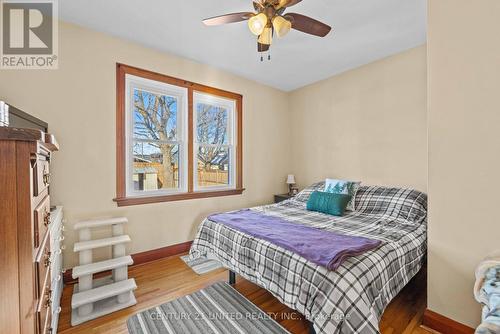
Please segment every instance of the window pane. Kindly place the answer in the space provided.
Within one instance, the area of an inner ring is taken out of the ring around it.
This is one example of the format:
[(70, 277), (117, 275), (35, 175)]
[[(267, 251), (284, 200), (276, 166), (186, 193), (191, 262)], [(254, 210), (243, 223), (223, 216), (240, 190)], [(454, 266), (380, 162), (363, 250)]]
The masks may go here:
[(133, 147), (133, 189), (136, 191), (152, 191), (164, 189), (177, 189), (179, 186), (179, 145), (174, 145), (150, 142), (134, 142)]
[(176, 97), (158, 94), (138, 89), (134, 89), (134, 110), (133, 115), (134, 127), (134, 138), (158, 140), (167, 141), (167, 140), (174, 141), (177, 137), (177, 120), (178, 102)]
[(228, 144), (228, 110), (224, 107), (203, 103), (196, 103), (197, 135), (197, 142), (205, 144), (215, 144), (222, 145)]
[(198, 176), (198, 186), (202, 187), (209, 186), (227, 186), (229, 183), (229, 178), (230, 160), (229, 147), (199, 145), (197, 154), (198, 160), (197, 168)]

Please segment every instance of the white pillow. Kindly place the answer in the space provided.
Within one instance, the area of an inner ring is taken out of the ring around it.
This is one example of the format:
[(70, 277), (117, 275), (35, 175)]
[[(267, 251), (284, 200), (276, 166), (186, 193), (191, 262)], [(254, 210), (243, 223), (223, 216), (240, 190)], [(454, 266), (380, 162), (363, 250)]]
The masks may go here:
[(325, 179), (325, 186), (324, 190), (325, 192), (341, 194), (347, 194), (352, 196), (351, 199), (347, 205), (346, 210), (350, 211), (354, 211), (355, 207), (355, 197), (356, 193), (360, 186), (361, 182), (332, 179)]

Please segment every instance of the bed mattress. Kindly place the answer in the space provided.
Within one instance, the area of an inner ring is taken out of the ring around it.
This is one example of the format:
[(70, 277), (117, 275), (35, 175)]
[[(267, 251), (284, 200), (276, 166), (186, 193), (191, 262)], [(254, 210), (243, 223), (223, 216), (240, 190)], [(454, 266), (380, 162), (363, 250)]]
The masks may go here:
[(261, 213), (282, 218), (288, 221), (342, 234), (361, 236), (382, 241), (379, 248), (348, 259), (334, 272), (317, 265), (292, 252), (264, 240), (259, 239), (206, 219), (201, 224), (190, 252), (191, 257), (206, 255), (218, 259), (224, 266), (269, 291), (283, 303), (302, 314), (313, 322), (316, 333), (379, 333), (379, 322), (382, 314), (389, 303), (421, 268), (426, 252), (427, 208), (427, 197), (424, 193), (410, 189), (364, 186), (359, 189), (355, 198), (355, 210), (338, 217), (306, 210), (306, 202), (312, 191), (322, 189), (325, 183), (318, 183), (304, 190), (294, 198), (277, 204), (256, 207), (251, 209)]

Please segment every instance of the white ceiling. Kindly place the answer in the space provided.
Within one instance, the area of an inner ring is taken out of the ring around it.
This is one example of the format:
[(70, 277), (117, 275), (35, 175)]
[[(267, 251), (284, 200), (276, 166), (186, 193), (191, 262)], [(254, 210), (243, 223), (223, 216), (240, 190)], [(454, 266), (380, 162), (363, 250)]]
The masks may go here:
[(257, 52), (255, 38), (249, 31), (245, 22), (215, 27), (205, 27), (201, 21), (205, 18), (228, 13), (252, 10), (252, 0), (84, 0), (64, 0), (59, 2), (61, 19), (73, 23), (210, 65), (285, 91), (289, 91), (425, 43), (426, 39), (426, 0), (305, 0), (288, 10), (307, 15), (331, 25), (334, 29), (326, 38), (320, 38), (295, 31), (280, 39), (276, 39), (271, 49), (272, 60), (261, 62)]

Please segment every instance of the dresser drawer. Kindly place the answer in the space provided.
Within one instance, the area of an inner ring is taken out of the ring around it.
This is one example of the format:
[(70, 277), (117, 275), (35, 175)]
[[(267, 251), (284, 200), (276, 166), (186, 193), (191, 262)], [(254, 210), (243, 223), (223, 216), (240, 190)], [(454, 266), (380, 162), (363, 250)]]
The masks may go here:
[(35, 284), (36, 298), (40, 300), (44, 291), (44, 290), (48, 285), (50, 289), (50, 271), (51, 261), (50, 242), (50, 238), (47, 236), (44, 241), (44, 243), (36, 257), (35, 266)]
[(52, 312), (51, 310), (52, 302), (52, 297), (51, 282), (49, 276), (48, 270), (42, 286), (42, 290), (38, 300), (37, 311), (38, 327), (42, 330), (39, 332), (44, 333), (51, 324), (51, 320), (47, 318), (49, 318)]
[[(51, 320), (52, 333), (57, 333), (58, 324), (59, 316), (62, 310), (60, 301), (62, 296), (63, 286), (63, 282), (62, 278), (52, 282), (52, 307), (51, 305), (52, 310), (52, 322)], [(60, 276), (62, 277), (62, 273), (60, 273), (61, 275)]]
[(37, 320), (39, 324), (38, 331), (39, 334), (52, 334), (53, 331), (51, 325), (52, 327), (52, 314), (50, 308), (45, 311), (41, 312), (37, 312)]
[(42, 241), (45, 236), (51, 222), (50, 217), (50, 199), (48, 195), (37, 205), (34, 211), (34, 220), (33, 218), (34, 226), (34, 248), (37, 249), (40, 247)]
[(62, 207), (58, 207), (51, 211), (51, 222), (49, 231), (50, 231), (51, 248), (52, 264), (51, 270), (53, 275), (52, 278), (57, 277), (62, 270), (62, 252), (65, 248), (63, 242), (65, 238), (62, 231)]
[(51, 279), (55, 279), (59, 277), (62, 270), (62, 250), (60, 249), (56, 249), (55, 251), (51, 251), (51, 269), (50, 267), (51, 273)]
[(45, 329), (43, 333), (44, 334), (52, 334), (54, 331), (52, 327), (52, 314), (50, 310), (47, 310), (46, 321), (45, 325)]
[(33, 168), (33, 196), (36, 197), (43, 193), (48, 187), (50, 183), (50, 177), (49, 162), (44, 155), (40, 155), (40, 158), (36, 162)]

